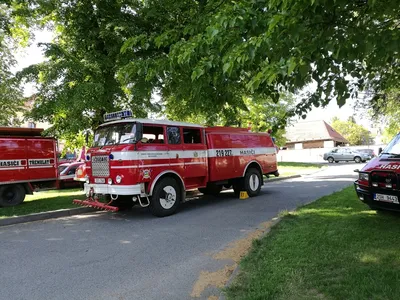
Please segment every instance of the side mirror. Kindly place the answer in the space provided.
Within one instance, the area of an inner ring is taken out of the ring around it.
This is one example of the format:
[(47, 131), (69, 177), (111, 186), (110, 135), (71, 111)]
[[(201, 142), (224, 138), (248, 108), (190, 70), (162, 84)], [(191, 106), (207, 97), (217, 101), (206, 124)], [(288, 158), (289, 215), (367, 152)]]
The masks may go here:
[(383, 150), (382, 147), (379, 147), (378, 151), (378, 155), (380, 155), (381, 154)]

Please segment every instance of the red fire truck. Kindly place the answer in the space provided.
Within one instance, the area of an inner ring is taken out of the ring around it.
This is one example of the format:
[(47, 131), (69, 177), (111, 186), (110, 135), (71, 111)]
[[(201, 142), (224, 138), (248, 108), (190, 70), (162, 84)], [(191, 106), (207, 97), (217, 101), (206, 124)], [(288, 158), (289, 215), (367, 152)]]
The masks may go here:
[(355, 190), (359, 199), (373, 209), (379, 209), (400, 211), (400, 203), (399, 199), (400, 195), (400, 132), (392, 140), (383, 151), (380, 149), (379, 156), (372, 159), (360, 170), (354, 170), (360, 174), (358, 178), (354, 183)]
[(51, 187), (56, 187), (57, 181), (57, 173), (56, 140), (52, 138), (47, 138), (40, 136), (43, 129), (27, 128), (20, 128), (0, 127), (0, 207), (12, 206), (17, 205), (23, 202), (26, 194), (32, 194), (36, 188)]
[(143, 207), (148, 207), (155, 216), (163, 217), (175, 213), (180, 203), (185, 200), (186, 191), (198, 189), (201, 193), (217, 195), (224, 187), (233, 187), (236, 194), (245, 190), (250, 197), (258, 195), (263, 182), (263, 175), (273, 174), (278, 177), (276, 150), (270, 134), (250, 132), (244, 128), (222, 127), (206, 127), (195, 124), (162, 120), (133, 119), (131, 111), (123, 111), (104, 115), (105, 123), (98, 128), (94, 135), (94, 146), (87, 151), (85, 190), (88, 200), (73, 200), (76, 204), (114, 211), (125, 205), (136, 203)]

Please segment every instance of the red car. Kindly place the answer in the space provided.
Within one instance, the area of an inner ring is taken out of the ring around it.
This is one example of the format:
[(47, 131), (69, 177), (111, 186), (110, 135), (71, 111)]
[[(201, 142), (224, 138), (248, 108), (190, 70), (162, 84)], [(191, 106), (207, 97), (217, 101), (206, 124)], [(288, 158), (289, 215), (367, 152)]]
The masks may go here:
[(77, 168), (85, 164), (83, 163), (85, 162), (73, 162), (71, 163), (64, 163), (59, 165), (58, 168), (58, 186), (59, 188), (76, 187), (82, 187), (83, 183), (74, 180), (75, 175)]

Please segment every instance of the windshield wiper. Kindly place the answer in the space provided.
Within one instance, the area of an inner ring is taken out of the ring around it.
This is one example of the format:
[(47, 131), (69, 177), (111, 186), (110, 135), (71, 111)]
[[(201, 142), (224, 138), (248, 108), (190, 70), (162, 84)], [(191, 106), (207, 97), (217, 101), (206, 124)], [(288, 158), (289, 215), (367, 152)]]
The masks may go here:
[(134, 140), (134, 142), (138, 142), (136, 141), (136, 137), (131, 137), (126, 139), (125, 138), (122, 142), (121, 140), (121, 143), (131, 140)]
[(393, 156), (396, 157), (400, 157), (400, 153), (393, 153), (387, 152), (383, 152), (380, 154), (391, 155), (393, 158)]

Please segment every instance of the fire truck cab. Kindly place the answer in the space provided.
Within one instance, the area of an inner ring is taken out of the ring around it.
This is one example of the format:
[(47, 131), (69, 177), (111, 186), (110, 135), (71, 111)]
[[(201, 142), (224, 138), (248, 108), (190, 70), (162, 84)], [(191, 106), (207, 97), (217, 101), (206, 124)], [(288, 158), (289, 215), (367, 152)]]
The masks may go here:
[(358, 178), (354, 183), (355, 190), (359, 199), (366, 204), (372, 209), (382, 209), (400, 211), (400, 205), (399, 201), (400, 193), (400, 133), (395, 136), (381, 153), (370, 161), (360, 170), (354, 170), (360, 174)]
[[(250, 197), (258, 194), (264, 182), (263, 175), (273, 174), (278, 176), (276, 153), (276, 148), (269, 133), (256, 133), (244, 128), (222, 127), (206, 127), (196, 124), (164, 120), (134, 119), (129, 111), (105, 114), (105, 122), (95, 132), (93, 146), (87, 151), (86, 162), (86, 177), (85, 190), (88, 200), (73, 200), (77, 204), (116, 211), (123, 205), (136, 203), (144, 207), (148, 207), (155, 216), (163, 217), (175, 213), (180, 203), (185, 200), (186, 191), (198, 189), (201, 193), (217, 195), (224, 187), (232, 187), (236, 194), (245, 190)], [(106, 197), (106, 202), (99, 201), (102, 195)]]

